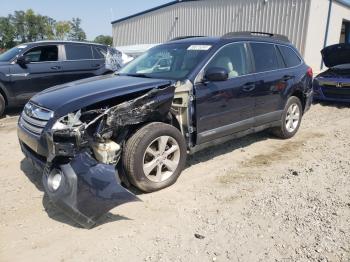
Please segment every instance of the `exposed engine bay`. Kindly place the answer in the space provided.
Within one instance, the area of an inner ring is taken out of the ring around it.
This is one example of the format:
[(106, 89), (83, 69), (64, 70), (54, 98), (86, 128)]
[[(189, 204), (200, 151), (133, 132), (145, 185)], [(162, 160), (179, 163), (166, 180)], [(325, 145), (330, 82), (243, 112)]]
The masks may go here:
[(81, 109), (58, 119), (49, 131), (45, 133), (49, 152), (43, 178), (44, 187), (51, 200), (73, 219), (81, 225), (87, 228), (91, 228), (99, 217), (114, 207), (123, 203), (140, 200), (135, 195), (126, 189), (124, 185), (129, 185), (127, 178), (124, 174), (120, 162), (125, 141), (141, 124), (151, 122), (166, 122), (178, 127), (186, 139), (189, 146), (193, 143), (191, 137), (191, 99), (192, 85), (190, 81), (178, 82), (172, 85), (156, 87), (127, 101), (114, 105), (105, 104)]

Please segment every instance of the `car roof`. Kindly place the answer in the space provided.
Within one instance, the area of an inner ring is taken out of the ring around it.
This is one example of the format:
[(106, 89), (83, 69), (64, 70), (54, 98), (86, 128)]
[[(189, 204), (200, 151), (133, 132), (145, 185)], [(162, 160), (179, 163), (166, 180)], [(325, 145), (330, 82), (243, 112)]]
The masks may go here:
[(266, 36), (254, 36), (256, 35), (248, 36), (242, 36), (236, 35), (238, 36), (216, 37), (195, 36), (193, 37), (189, 36), (187, 37), (183, 37), (175, 38), (174, 40), (170, 40), (170, 41), (166, 43), (173, 43), (194, 44), (210, 44), (214, 45), (219, 44), (226, 44), (232, 42), (248, 41), (261, 42), (280, 44), (285, 45), (292, 46), (292, 44), (288, 41), (277, 38)]
[(70, 44), (68, 43), (77, 44), (92, 45), (103, 46), (107, 46), (102, 44), (90, 42), (77, 41), (59, 40), (41, 40), (43, 41), (39, 41), (24, 43), (20, 45), (29, 45), (46, 44)]

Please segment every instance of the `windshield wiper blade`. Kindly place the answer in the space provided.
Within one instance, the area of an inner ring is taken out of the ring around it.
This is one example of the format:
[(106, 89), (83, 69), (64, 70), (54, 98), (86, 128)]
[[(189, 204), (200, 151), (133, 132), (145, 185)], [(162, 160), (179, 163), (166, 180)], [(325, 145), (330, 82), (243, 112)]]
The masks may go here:
[(138, 77), (149, 78), (153, 78), (145, 74), (125, 74), (127, 76)]

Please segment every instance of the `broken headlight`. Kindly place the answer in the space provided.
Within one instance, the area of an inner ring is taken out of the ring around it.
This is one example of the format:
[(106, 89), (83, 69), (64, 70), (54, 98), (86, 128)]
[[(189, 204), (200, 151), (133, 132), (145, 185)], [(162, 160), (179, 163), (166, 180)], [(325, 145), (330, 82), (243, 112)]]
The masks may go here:
[(80, 110), (75, 113), (71, 113), (58, 119), (55, 123), (52, 128), (52, 130), (56, 130), (73, 129), (78, 127), (83, 124), (82, 123), (80, 120), (81, 115), (81, 111)]

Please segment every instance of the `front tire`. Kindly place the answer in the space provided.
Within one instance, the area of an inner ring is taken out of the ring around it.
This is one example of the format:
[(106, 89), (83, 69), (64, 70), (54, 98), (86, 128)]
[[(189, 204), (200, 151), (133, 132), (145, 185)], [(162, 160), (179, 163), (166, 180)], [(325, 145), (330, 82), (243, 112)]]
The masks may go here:
[(6, 104), (4, 97), (0, 94), (0, 116), (1, 118), (5, 110)]
[(281, 126), (276, 128), (272, 129), (272, 133), (278, 137), (283, 139), (287, 139), (293, 137), (297, 132), (300, 126), (302, 118), (302, 113), (303, 111), (301, 102), (299, 98), (294, 96), (293, 96), (288, 99), (285, 108), (283, 112), (281, 122)]
[(127, 140), (123, 153), (122, 162), (127, 175), (133, 185), (145, 192), (151, 192), (159, 190), (174, 184), (185, 166), (187, 152), (185, 139), (178, 129), (168, 124), (158, 122), (148, 124), (141, 128)]

